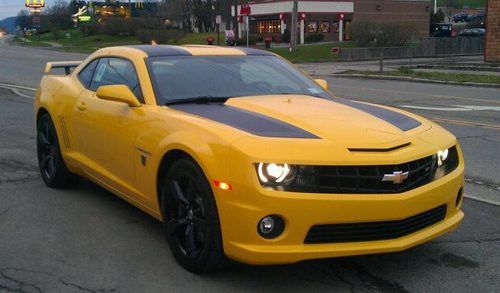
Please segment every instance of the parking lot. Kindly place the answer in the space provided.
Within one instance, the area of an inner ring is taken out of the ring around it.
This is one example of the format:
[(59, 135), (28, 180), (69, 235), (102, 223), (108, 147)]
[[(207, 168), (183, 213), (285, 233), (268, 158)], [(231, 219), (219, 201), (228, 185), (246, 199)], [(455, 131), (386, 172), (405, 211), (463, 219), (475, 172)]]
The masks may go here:
[[(4, 86), (0, 91), (0, 292), (158, 292), (179, 291), (232, 292), (236, 291), (365, 292), (500, 292), (500, 205), (499, 153), (500, 135), (500, 89), (354, 79), (343, 79), (326, 76), (334, 93), (343, 97), (394, 106), (426, 116), (450, 130), (458, 137), (465, 154), (466, 164), (466, 198), (462, 206), (467, 218), (458, 230), (410, 250), (396, 253), (311, 261), (285, 266), (249, 266), (233, 263), (224, 271), (212, 275), (198, 276), (187, 272), (177, 265), (168, 248), (160, 223), (139, 210), (92, 183), (84, 181), (74, 190), (54, 190), (46, 188), (38, 174), (36, 160), (32, 91)], [(0, 63), (9, 65), (0, 67), (0, 83), (35, 87), (40, 76), (43, 62), (54, 57), (54, 52), (23, 48), (19, 50), (3, 47)], [(74, 59), (75, 55), (57, 53), (57, 59)]]

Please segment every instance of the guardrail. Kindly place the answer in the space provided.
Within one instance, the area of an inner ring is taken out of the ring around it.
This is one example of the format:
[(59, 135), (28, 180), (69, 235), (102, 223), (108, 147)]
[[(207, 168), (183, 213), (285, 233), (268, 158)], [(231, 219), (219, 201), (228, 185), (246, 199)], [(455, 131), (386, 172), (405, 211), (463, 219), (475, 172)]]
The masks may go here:
[(368, 60), (379, 59), (382, 51), (384, 59), (431, 57), (457, 56), (464, 55), (477, 55), (484, 54), (484, 37), (464, 37), (446, 38), (442, 37), (440, 38), (423, 38), (419, 40), (419, 44), (415, 46), (401, 47), (378, 47), (356, 48), (344, 48), (340, 49), (339, 56), (339, 60)]

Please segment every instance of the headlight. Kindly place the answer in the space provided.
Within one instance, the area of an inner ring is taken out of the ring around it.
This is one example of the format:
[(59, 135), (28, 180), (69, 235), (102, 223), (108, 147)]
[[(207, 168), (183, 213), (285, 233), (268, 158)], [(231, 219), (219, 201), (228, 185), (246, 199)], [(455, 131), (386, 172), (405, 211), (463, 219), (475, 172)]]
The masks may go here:
[(449, 151), (449, 149), (444, 149), (446, 150), (439, 150), (437, 153), (437, 157), (438, 167), (442, 166), (446, 161), (448, 157)]
[(275, 163), (257, 163), (257, 171), (260, 182), (264, 185), (285, 185), (292, 181), (295, 177), (296, 171), (294, 166), (285, 163), (281, 164)]
[(434, 179), (438, 179), (448, 174), (453, 171), (457, 167), (459, 162), (457, 149), (456, 146), (450, 147), (452, 148), (442, 150), (438, 150), (435, 156), (437, 164)]

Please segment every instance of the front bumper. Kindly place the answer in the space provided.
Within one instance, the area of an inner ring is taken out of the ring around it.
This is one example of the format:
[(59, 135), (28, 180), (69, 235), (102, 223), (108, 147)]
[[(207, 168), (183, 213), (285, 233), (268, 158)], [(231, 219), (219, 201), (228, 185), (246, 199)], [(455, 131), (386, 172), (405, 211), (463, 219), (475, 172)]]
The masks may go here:
[[(272, 264), (291, 263), (309, 259), (325, 258), (401, 251), (430, 240), (458, 227), (465, 215), (460, 210), (460, 205), (455, 204), (457, 195), (464, 186), (463, 163), (462, 159), (457, 169), (440, 179), (420, 187), (401, 194), (310, 194), (274, 191), (263, 188), (259, 185), (233, 184), (233, 191), (227, 193), (216, 189), (216, 195), (223, 235), (224, 250), (228, 257), (248, 264)], [(356, 242), (313, 244), (304, 244), (305, 237), (312, 226), (322, 224), (354, 223), (401, 220), (435, 208), (444, 204), (448, 205), (444, 220), (411, 234), (396, 239)], [(257, 224), (260, 219), (269, 214), (276, 214), (282, 216), (286, 224), (285, 231), (277, 238), (269, 240), (262, 238), (257, 231)]]

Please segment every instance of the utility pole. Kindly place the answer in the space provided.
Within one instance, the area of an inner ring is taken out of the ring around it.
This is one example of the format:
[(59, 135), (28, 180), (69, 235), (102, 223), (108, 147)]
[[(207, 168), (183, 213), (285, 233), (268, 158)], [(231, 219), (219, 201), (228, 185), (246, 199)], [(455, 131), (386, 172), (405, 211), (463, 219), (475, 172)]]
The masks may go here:
[(291, 36), (290, 41), (290, 51), (293, 52), (296, 50), (297, 42), (297, 32), (298, 12), (298, 0), (294, 0), (293, 2), (293, 6), (291, 22), (291, 28), (290, 32)]

